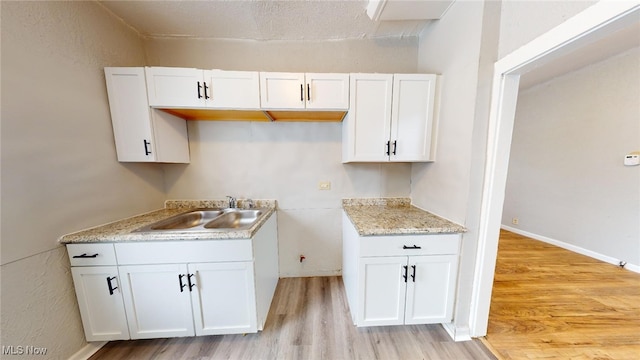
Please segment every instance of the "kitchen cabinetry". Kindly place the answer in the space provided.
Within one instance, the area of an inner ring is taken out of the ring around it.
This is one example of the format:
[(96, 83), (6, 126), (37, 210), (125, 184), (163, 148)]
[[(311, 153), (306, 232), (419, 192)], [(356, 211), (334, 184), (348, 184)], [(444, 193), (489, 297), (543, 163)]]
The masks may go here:
[[(274, 212), (251, 239), (127, 242), (111, 244), (67, 244), (69, 255), (83, 253), (86, 258), (72, 260), (72, 270), (87, 340), (145, 339), (152, 338), (245, 333), (262, 331), (278, 279), (278, 268), (276, 216)], [(110, 300), (120, 307), (106, 306), (96, 290), (100, 282), (106, 284), (109, 277), (118, 301)], [(113, 266), (93, 266), (89, 259), (99, 260), (105, 257), (106, 250), (110, 249)], [(93, 282), (76, 280), (76, 272), (82, 274), (98, 274)], [(94, 324), (96, 318), (103, 322), (99, 328)], [(96, 328), (109, 330), (96, 334)]]
[(132, 339), (209, 335), (257, 332), (253, 269), (252, 262), (231, 262), (219, 263), (173, 264), (120, 266), (119, 270), (122, 278), (125, 307), (128, 315), (128, 323)]
[(125, 340), (129, 338), (129, 334), (122, 294), (116, 262), (113, 244), (92, 244), (88, 246), (83, 244), (68, 249), (72, 267), (71, 271), (76, 292), (80, 312), (87, 341)]
[(161, 111), (150, 108), (147, 98), (147, 92), (144, 68), (120, 67), (106, 67), (105, 74), (113, 129), (118, 161), (125, 162), (152, 162), (189, 163), (189, 151), (186, 121), (180, 118)]
[(343, 123), (343, 162), (420, 162), (435, 161), (435, 129), (434, 114), (436, 83), (436, 75), (427, 74), (350, 74), (350, 110)]
[(260, 72), (260, 86), (261, 108), (267, 109), (345, 110), (349, 109), (349, 74), (324, 73), (294, 73)]
[(343, 279), (353, 321), (358, 326), (447, 323), (452, 321), (457, 274), (460, 234), (452, 234), (382, 236), (360, 237), (347, 216), (343, 212)]
[(155, 67), (145, 67), (149, 103), (150, 107), (160, 108), (201, 109), (205, 108), (218, 109), (260, 109), (259, 80), (259, 72), (243, 71), (205, 70), (190, 68)]
[(144, 339), (162, 337), (194, 336), (194, 327), (190, 297), (190, 291), (187, 285), (187, 264), (162, 264), (160, 265), (136, 265), (119, 267), (128, 323), (131, 339)]

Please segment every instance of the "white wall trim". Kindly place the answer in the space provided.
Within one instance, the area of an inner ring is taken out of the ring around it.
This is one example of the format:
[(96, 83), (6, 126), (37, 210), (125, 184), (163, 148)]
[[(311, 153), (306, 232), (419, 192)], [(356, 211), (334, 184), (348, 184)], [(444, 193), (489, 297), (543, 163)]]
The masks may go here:
[(624, 26), (637, 23), (637, 14), (640, 10), (640, 1), (609, 1), (603, 0), (586, 9), (496, 62), (494, 70), (491, 104), (487, 137), (487, 147), (478, 234), (478, 245), (469, 319), (471, 337), (486, 336), (500, 226), (501, 226), (509, 158), (520, 74), (566, 54), (593, 41), (600, 40)]
[(299, 272), (288, 272), (280, 273), (279, 276), (281, 278), (306, 277), (323, 277), (342, 276), (342, 270), (303, 270)]
[(456, 327), (454, 323), (443, 323), (442, 326), (452, 339), (457, 342), (468, 341), (472, 340), (470, 333), (470, 327)]
[[(502, 225), (501, 228), (508, 231), (527, 237), (547, 243), (579, 254), (617, 266), (619, 265), (620, 260), (597, 252), (555, 239), (516, 228), (511, 227), (506, 225)], [(633, 272), (640, 273), (640, 267), (632, 264), (627, 264), (624, 268)]]
[(109, 342), (103, 341), (101, 342), (91, 342), (87, 343), (87, 345), (82, 348), (77, 352), (71, 356), (68, 360), (87, 360), (99, 350)]

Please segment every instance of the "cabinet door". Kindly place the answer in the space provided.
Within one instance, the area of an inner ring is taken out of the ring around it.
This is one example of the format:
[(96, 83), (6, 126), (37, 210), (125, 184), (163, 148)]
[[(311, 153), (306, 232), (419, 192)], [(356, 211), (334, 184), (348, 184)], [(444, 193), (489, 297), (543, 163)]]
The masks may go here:
[(189, 163), (190, 159), (187, 125), (185, 120), (157, 109), (151, 109), (155, 148), (151, 151), (155, 151), (155, 161), (166, 163)]
[(156, 162), (155, 142), (153, 138), (153, 134), (150, 110), (148, 104), (144, 68), (126, 67), (106, 67), (105, 72), (106, 82), (118, 161), (125, 162)]
[(193, 336), (194, 331), (186, 264), (172, 264), (168, 265), (142, 265), (120, 266), (119, 270), (131, 339), (138, 339), (168, 337)]
[(206, 98), (210, 96), (208, 87), (205, 83), (203, 75), (203, 70), (190, 68), (152, 67), (145, 68), (148, 93), (148, 98), (149, 106), (163, 108), (173, 108), (177, 107), (186, 108), (196, 108), (205, 106)]
[(257, 328), (255, 292), (253, 266), (252, 262), (230, 262), (226, 263), (211, 263), (189, 264), (189, 272), (194, 276), (195, 286), (191, 297), (196, 335), (209, 335), (256, 332)]
[(447, 323), (452, 321), (457, 269), (457, 255), (444, 255), (440, 256), (409, 256), (409, 276), (407, 292), (405, 324), (418, 324)]
[(405, 309), (405, 296), (407, 283), (405, 281), (407, 257), (360, 257), (357, 320), (357, 326), (390, 325), (399, 325), (404, 323)]
[(205, 80), (207, 84), (209, 97), (206, 106), (212, 108), (235, 109), (260, 109), (260, 97), (259, 76), (259, 72), (211, 70), (212, 71), (205, 71)]
[(391, 141), (392, 147), (391, 161), (408, 162), (433, 161), (431, 148), (433, 133), (433, 121), (436, 75), (428, 74), (395, 74), (393, 82), (393, 97), (391, 129)]
[(260, 72), (260, 87), (261, 107), (265, 109), (305, 109), (304, 73), (290, 73)]
[(390, 123), (393, 75), (388, 74), (350, 74), (350, 109), (343, 122), (343, 162), (385, 162), (389, 160), (388, 149), (388, 144), (390, 133)]
[(85, 334), (87, 341), (98, 341), (121, 340), (129, 339), (129, 334), (121, 290), (116, 266), (102, 266), (98, 267), (72, 267), (71, 270), (77, 297)]
[(306, 109), (337, 110), (347, 110), (349, 107), (349, 74), (313, 73), (305, 73), (305, 79), (306, 87), (305, 89)]

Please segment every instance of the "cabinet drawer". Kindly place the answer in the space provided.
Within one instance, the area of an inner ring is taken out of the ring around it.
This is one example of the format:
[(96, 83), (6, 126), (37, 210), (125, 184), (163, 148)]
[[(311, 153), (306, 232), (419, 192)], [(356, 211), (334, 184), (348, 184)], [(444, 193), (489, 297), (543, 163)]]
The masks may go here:
[(252, 244), (250, 239), (232, 239), (230, 240), (193, 241), (151, 242), (121, 243), (114, 244), (116, 251), (119, 265), (154, 264), (185, 263), (243, 261), (253, 261)]
[(386, 236), (360, 237), (360, 256), (385, 256), (434, 255), (457, 254), (459, 250), (460, 234), (436, 234), (432, 235), (420, 235)]
[(66, 246), (70, 260), (71, 266), (88, 266), (111, 265), (116, 265), (116, 258), (113, 244), (109, 243), (93, 243), (91, 244), (67, 244)]

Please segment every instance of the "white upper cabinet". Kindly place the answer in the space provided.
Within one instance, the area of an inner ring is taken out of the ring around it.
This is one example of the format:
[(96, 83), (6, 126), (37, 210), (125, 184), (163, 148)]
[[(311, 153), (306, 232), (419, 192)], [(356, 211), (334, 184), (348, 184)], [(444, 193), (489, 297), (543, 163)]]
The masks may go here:
[(391, 150), (390, 157), (391, 161), (406, 162), (414, 162), (433, 161), (434, 157), (431, 153), (433, 134), (433, 117), (435, 97), (436, 75), (428, 74), (394, 74), (390, 144)]
[(374, 162), (380, 162), (389, 161), (386, 144), (388, 144), (390, 133), (390, 126), (393, 76), (389, 74), (351, 74), (350, 81), (350, 109), (343, 122), (343, 162), (351, 161)]
[(435, 105), (436, 75), (428, 74), (350, 74), (350, 110), (345, 118), (343, 126), (343, 162), (421, 162), (434, 161), (435, 130), (433, 114)]
[(205, 106), (205, 99), (208, 97), (206, 84), (204, 83), (203, 70), (190, 68), (152, 67), (145, 68), (147, 82), (149, 105), (153, 107), (184, 107), (193, 108)]
[(207, 100), (207, 107), (215, 108), (236, 109), (260, 109), (260, 103), (259, 72), (247, 71), (204, 70), (205, 82), (208, 88), (207, 93), (209, 97)]
[(149, 102), (150, 107), (167, 108), (201, 108), (224, 109), (256, 109), (260, 108), (259, 83), (259, 72), (238, 71), (206, 70), (187, 68), (157, 67), (146, 67)]
[(260, 72), (260, 86), (261, 108), (266, 109), (303, 109), (326, 110), (345, 110), (349, 108), (349, 74), (295, 73)]
[(305, 73), (306, 91), (306, 109), (324, 109), (347, 110), (349, 107), (349, 74), (340, 74), (332, 73), (328, 74), (320, 73)]
[(138, 67), (106, 67), (105, 72), (106, 82), (118, 161), (123, 162), (152, 162), (189, 163), (189, 151), (186, 121), (175, 116), (150, 108), (147, 98), (147, 91), (144, 68)]

